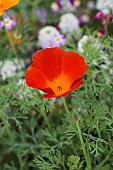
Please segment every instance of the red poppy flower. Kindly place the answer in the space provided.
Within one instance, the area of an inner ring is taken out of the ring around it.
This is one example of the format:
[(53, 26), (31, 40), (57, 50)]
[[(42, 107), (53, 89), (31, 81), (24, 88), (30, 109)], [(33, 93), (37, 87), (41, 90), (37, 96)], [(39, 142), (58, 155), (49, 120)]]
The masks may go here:
[(83, 82), (81, 77), (85, 74), (87, 70), (87, 66), (83, 58), (78, 54), (74, 52), (67, 52), (64, 50), (60, 48), (48, 48), (37, 52), (33, 57), (33, 62), (30, 68), (27, 70), (26, 75), (26, 84), (31, 87), (39, 89), (47, 93), (42, 97), (46, 98), (50, 98), (62, 96), (64, 97), (68, 95), (70, 91), (72, 91), (78, 88), (81, 84)]

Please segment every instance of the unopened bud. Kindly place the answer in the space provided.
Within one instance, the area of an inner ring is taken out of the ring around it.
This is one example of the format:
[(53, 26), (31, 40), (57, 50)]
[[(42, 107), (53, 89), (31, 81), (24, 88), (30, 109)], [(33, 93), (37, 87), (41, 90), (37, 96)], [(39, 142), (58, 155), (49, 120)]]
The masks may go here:
[(72, 118), (74, 122), (79, 122), (80, 120), (80, 116), (73, 108), (72, 114)]

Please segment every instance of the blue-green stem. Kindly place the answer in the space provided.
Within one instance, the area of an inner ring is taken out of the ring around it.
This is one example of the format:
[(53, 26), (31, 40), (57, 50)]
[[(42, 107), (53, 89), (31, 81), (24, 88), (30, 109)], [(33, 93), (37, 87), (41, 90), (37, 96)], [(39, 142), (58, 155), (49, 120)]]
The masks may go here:
[[(40, 110), (37, 106), (37, 111), (40, 113), (43, 118), (45, 122), (45, 123), (50, 130), (51, 128), (50, 123), (48, 117), (46, 113), (45, 108), (41, 109)], [(40, 97), (42, 98), (40, 93), (39, 90), (35, 89), (34, 90), (37, 96), (39, 96), (39, 100), (41, 100)]]
[[(76, 123), (77, 128), (79, 136), (80, 141), (83, 151), (84, 156), (87, 166), (87, 167), (91, 169), (91, 165), (90, 162), (89, 157), (86, 151), (85, 146), (83, 139), (81, 130), (79, 124), (80, 123), (76, 121), (75, 123)], [(65, 109), (67, 114), (70, 114), (70, 112), (66, 103), (65, 98), (62, 97), (62, 99), (64, 106)], [(75, 130), (75, 129), (74, 128), (74, 130)]]
[(50, 123), (49, 122), (48, 117), (44, 109), (42, 110), (38, 108), (33, 107), (35, 108), (33, 109), (36, 109), (40, 114), (43, 118), (45, 122), (46, 126), (47, 124), (48, 129), (51, 129)]
[(14, 55), (17, 59), (18, 57), (18, 55), (15, 48), (15, 44), (11, 41), (8, 31), (5, 24), (5, 18), (3, 14), (3, 16), (4, 25), (5, 31), (7, 36), (11, 47)]
[(45, 110), (40, 111), (41, 114), (44, 119), (46, 124), (49, 129), (51, 129), (51, 127), (46, 113)]

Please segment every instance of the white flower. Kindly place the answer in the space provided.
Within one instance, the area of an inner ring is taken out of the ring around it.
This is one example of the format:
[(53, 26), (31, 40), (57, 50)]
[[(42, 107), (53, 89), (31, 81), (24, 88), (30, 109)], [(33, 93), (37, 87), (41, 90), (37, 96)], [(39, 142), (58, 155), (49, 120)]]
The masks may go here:
[[(89, 36), (85, 35), (79, 40), (78, 45), (78, 51), (82, 53), (84, 52), (84, 47), (87, 43), (89, 46), (89, 44), (93, 47), (97, 49), (101, 49), (98, 51), (100, 51), (99, 55), (100, 54), (99, 60), (101, 61), (100, 67), (103, 69), (109, 69), (109, 64), (110, 66), (111, 62), (108, 57), (109, 57), (108, 54), (107, 54), (102, 50), (101, 45), (98, 39), (92, 36)], [(94, 65), (98, 65), (97, 61), (94, 59), (92, 61), (93, 66)]]
[(90, 20), (89, 16), (86, 14), (82, 15), (81, 17), (84, 23), (88, 23)]
[(17, 83), (18, 86), (22, 85), (26, 85), (26, 80), (24, 79), (19, 79), (19, 81)]
[(84, 44), (88, 41), (88, 37), (89, 36), (85, 35), (78, 41), (78, 51), (82, 53), (84, 52), (83, 48)]
[(87, 3), (87, 7), (90, 9), (94, 9), (95, 7), (95, 3), (92, 1), (88, 1)]
[(22, 61), (18, 61), (16, 58), (14, 61), (10, 60), (0, 61), (0, 75), (1, 75), (3, 80), (7, 79), (7, 78), (15, 75), (17, 70), (19, 70), (23, 68), (24, 67), (24, 63)]
[(100, 44), (98, 39), (92, 36), (90, 36), (84, 35), (78, 42), (78, 51), (82, 53), (84, 52), (84, 45), (88, 43), (88, 44), (92, 45), (92, 46), (97, 48), (98, 50), (100, 48)]
[[(49, 45), (47, 44), (50, 43), (51, 43), (51, 47), (55, 47), (54, 46), (58, 43), (54, 41), (55, 42), (51, 41), (54, 40), (54, 39), (59, 37), (61, 35), (59, 31), (54, 27), (50, 26), (45, 26), (47, 27), (44, 27), (39, 31), (38, 36), (38, 45), (43, 48), (44, 48)], [(52, 45), (53, 42), (53, 46)]]
[(71, 33), (73, 33), (80, 30), (79, 23), (79, 22), (77, 18), (74, 14), (70, 13), (65, 13), (67, 14), (63, 14), (60, 19), (59, 27), (64, 34)]
[(111, 9), (113, 12), (113, 0), (97, 0), (96, 9), (97, 7), (97, 9), (102, 11), (107, 9), (108, 10), (110, 11)]
[(101, 54), (100, 58), (103, 62), (103, 64), (101, 64), (101, 68), (105, 69), (109, 69), (109, 67), (111, 63), (111, 61), (109, 59), (108, 53), (107, 55), (106, 53), (102, 51)]
[(69, 0), (61, 0), (62, 10), (66, 12), (71, 12), (76, 10), (76, 6), (72, 5)]

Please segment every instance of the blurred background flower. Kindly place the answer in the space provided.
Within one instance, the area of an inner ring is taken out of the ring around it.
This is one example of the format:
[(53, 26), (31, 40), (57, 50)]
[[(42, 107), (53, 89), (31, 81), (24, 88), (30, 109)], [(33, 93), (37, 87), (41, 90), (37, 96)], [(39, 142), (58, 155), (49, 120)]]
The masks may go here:
[(51, 4), (51, 8), (54, 13), (56, 13), (60, 11), (61, 10), (65, 12), (72, 12), (76, 11), (76, 8), (80, 6), (80, 0), (56, 0), (56, 2), (52, 2)]
[(56, 12), (57, 14), (60, 9), (59, 4), (56, 2), (52, 2), (51, 5), (51, 10), (54, 11), (52, 12), (56, 14)]
[(19, 72), (19, 74), (17, 74), (17, 72), (19, 70), (20, 70), (25, 67), (24, 65), (24, 61), (23, 60), (19, 60), (15, 59), (13, 60), (8, 60), (0, 61), (0, 76), (1, 76), (3, 80), (7, 80), (6, 79), (15, 75), (16, 75), (16, 73), (18, 76), (20, 74), (20, 78), (22, 76), (22, 72)]
[(66, 41), (63, 34), (61, 34), (55, 27), (49, 26), (45, 26), (47, 27), (43, 27), (38, 33), (38, 46), (43, 48), (52, 47), (60, 47), (60, 46), (65, 44), (66, 42)]
[(12, 19), (11, 17), (7, 15), (6, 17), (5, 15), (4, 21), (0, 21), (0, 28), (4, 27), (4, 24), (6, 26), (7, 30), (11, 30), (15, 25), (16, 27), (16, 20)]
[(79, 20), (78, 19), (74, 14), (70, 13), (65, 13), (67, 14), (63, 14), (60, 19), (59, 26), (60, 29), (62, 33), (67, 34), (68, 33), (72, 33), (78, 31), (80, 29), (79, 24)]
[(111, 0), (104, 0), (106, 1), (101, 0), (97, 0), (96, 7), (97, 9), (102, 11), (105, 10), (109, 10), (109, 12), (112, 11), (113, 13), (113, 1)]
[(38, 18), (40, 22), (40, 23), (45, 24), (46, 24), (47, 16), (47, 11), (46, 10), (42, 8), (41, 10), (41, 8), (37, 8), (35, 12), (35, 13)]
[(79, 52), (84, 53), (84, 48), (88, 43), (90, 47), (91, 48), (95, 48), (99, 49), (100, 48), (100, 44), (98, 38), (95, 37), (90, 35), (91, 36), (86, 35), (82, 35), (84, 36), (78, 41), (78, 50)]

